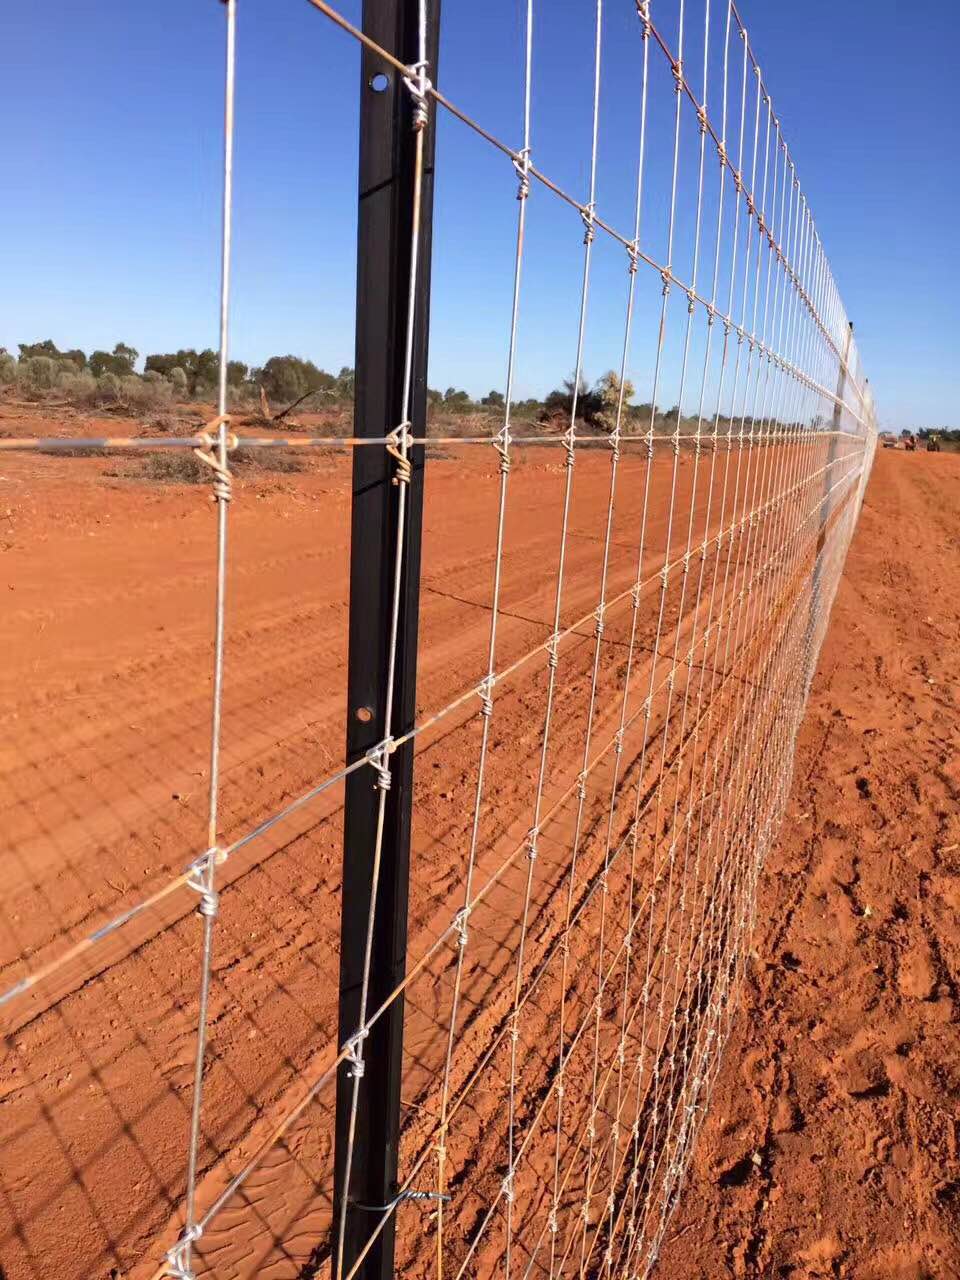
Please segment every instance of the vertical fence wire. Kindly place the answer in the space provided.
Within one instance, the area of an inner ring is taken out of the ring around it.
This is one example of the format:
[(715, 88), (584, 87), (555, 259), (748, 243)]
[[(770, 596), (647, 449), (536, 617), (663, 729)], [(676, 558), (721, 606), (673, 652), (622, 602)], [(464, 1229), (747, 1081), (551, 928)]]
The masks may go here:
[(436, 1263), (438, 1280), (443, 1276), (444, 1196), (446, 1192), (446, 1144), (451, 1077), (464, 966), (469, 937), (468, 922), (478, 844), (491, 721), (495, 707), (494, 697), (497, 649), (496, 644), (501, 592), (505, 526), (510, 462), (510, 421), (516, 366), (523, 260), (530, 181), (533, 25), (533, 0), (527, 0), (525, 10), (522, 147), (516, 163), (518, 208), (503, 428), (492, 442), (499, 458), (499, 488), (495, 555), (486, 674), (483, 682), (481, 708), (482, 723), (469, 849), (466, 864), (463, 906), (458, 916), (458, 945), (441, 1094), (439, 1129), (436, 1143), (437, 1169)]
[[(230, 457), (237, 444), (227, 403), (237, 0), (227, 0), (218, 397), (216, 420), (190, 446), (213, 472), (217, 536), (207, 849), (164, 894), (184, 885), (199, 895), (203, 935), (182, 1228), (156, 1274), (195, 1280), (203, 1230), (344, 1063), (350, 1083), (344, 1185), (350, 1186), (370, 1029), (433, 964), (449, 980), (435, 1075), (418, 1103), (424, 1130), (403, 1156), (396, 1199), (371, 1210), (369, 1239), (344, 1275), (347, 1197), (340, 1199), (331, 1262), (341, 1280), (360, 1274), (372, 1244), (402, 1202), (430, 1199), (429, 1268), (457, 1280), (493, 1257), (506, 1276), (647, 1277), (654, 1269), (710, 1099), (747, 972), (760, 871), (788, 799), (796, 736), (876, 445), (873, 408), (830, 266), (735, 0), (636, 0), (636, 170), (631, 159), (632, 229), (618, 231), (597, 205), (605, 41), (612, 9), (594, 0), (589, 160), (585, 199), (566, 193), (534, 160), (534, 2), (524, 0), (520, 147), (502, 142), (429, 82), (426, 0), (417, 0), (418, 61), (405, 67), (324, 0), (309, 3), (400, 75), (410, 99), (414, 142), (408, 306), (402, 370), (401, 419), (384, 439), (339, 442), (385, 448), (399, 494), (389, 568), (383, 739), (367, 759), (344, 768), (232, 845), (221, 846), (219, 827)], [(454, 442), (494, 450), (498, 459), (488, 628), (477, 672), (464, 673), (462, 690), (400, 734), (394, 708), (408, 498), (413, 432), (415, 303), (419, 273), (426, 123), (442, 109), (513, 167), (518, 184), (502, 418), (488, 436)], [(203, 1099), (219, 867), (243, 844), (356, 768), (370, 768), (378, 794), (357, 1023), (253, 1156), (202, 1214), (197, 1191), (203, 1157)], [(463, 726), (480, 719), (456, 898), (449, 924), (427, 939), (410, 939), (406, 975), (377, 1008), (369, 993), (392, 753), (443, 720)], [(515, 420), (532, 193), (583, 220), (574, 371), (563, 429), (536, 437)], [(501, 652), (507, 518), (520, 451), (536, 442), (560, 451), (563, 478), (544, 638), (504, 666)], [(516, 815), (523, 838), (487, 842), (498, 704), (533, 676), (543, 680), (531, 765), (532, 795)], [(584, 386), (598, 237), (626, 250), (628, 275), (612, 421), (591, 431)], [(511, 900), (512, 951), (488, 993), (487, 1040), (468, 1063), (464, 1046), (477, 954), (471, 949), (471, 920), (499, 886)], [(579, 460), (607, 451), (589, 534), (599, 548), (588, 613), (563, 625), (576, 564), (572, 513)], [(502, 1108), (487, 1147), (452, 1154), (472, 1092), (495, 1076)], [(672, 78), (658, 185), (651, 120), (658, 68)], [(658, 196), (665, 212), (665, 261), (655, 259), (644, 208)], [(650, 381), (650, 406), (640, 427), (626, 388), (641, 367)], [(630, 513), (623, 589), (613, 573), (621, 506)], [(609, 688), (604, 669), (613, 617), (623, 626), (622, 655)], [(579, 692), (572, 747), (558, 706)], [(156, 895), (83, 943), (91, 946), (148, 906)], [(666, 386), (677, 388), (675, 421), (657, 406)], [(545, 1026), (541, 1071), (533, 1070), (530, 1040)], [(413, 1182), (424, 1167), (435, 1168), (435, 1190), (417, 1191)], [(555, 867), (539, 855), (555, 823)], [(698, 73), (686, 73), (685, 55), (700, 39)], [(34, 978), (0, 994), (1, 1004), (31, 988)], [(684, 146), (695, 161), (695, 181), (683, 178)], [(675, 53), (660, 29), (675, 17)], [(541, 910), (538, 890), (549, 887), (556, 900)], [(676, 292), (686, 297), (685, 314), (674, 316)], [(547, 1017), (535, 998), (552, 989)], [(585, 639), (581, 671), (572, 646)]]
[(222, 194), (221, 265), (219, 316), (218, 414), (216, 440), (209, 443), (214, 473), (217, 523), (214, 642), (209, 771), (207, 853), (195, 863), (189, 885), (199, 893), (202, 924), (202, 945), (194, 1073), (187, 1161), (184, 1228), (177, 1243), (166, 1256), (170, 1276), (192, 1280), (194, 1245), (203, 1232), (198, 1222), (196, 1198), (198, 1166), (202, 1141), (203, 1085), (207, 1051), (208, 1011), (212, 969), (215, 922), (219, 912), (219, 895), (215, 879), (218, 859), (220, 770), (227, 574), (228, 511), (231, 492), (228, 459), (228, 423), (227, 384), (229, 349), (229, 320), (233, 201), (233, 170), (237, 0), (226, 0), (224, 131)]

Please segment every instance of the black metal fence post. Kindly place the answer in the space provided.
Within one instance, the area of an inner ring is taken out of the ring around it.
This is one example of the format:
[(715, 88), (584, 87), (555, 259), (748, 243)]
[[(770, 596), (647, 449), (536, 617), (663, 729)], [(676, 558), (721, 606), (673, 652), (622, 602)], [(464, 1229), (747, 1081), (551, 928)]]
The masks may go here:
[[(364, 46), (361, 57), (357, 300), (354, 434), (358, 437), (384, 437), (403, 422), (402, 387), (409, 298), (414, 164), (413, 100), (400, 75)], [(394, 463), (383, 447), (361, 446), (354, 449), (349, 632), (347, 758), (352, 763), (390, 735), (399, 736), (414, 723), (416, 681), (424, 448), (411, 450), (412, 476), (407, 491), (392, 725), (385, 725), (388, 646), (398, 523)], [(365, 1073), (361, 1080), (349, 1184), (345, 1186), (347, 1139), (353, 1082), (344, 1063), (337, 1080), (334, 1231), (346, 1200), (342, 1274), (350, 1272), (381, 1217), (358, 1206), (386, 1205), (396, 1193), (404, 1008), (401, 997), (376, 1022), (363, 1046)], [(391, 789), (387, 792), (367, 1009), (374, 1012), (403, 978), (406, 959), (409, 856), (412, 805), (413, 743), (407, 743), (390, 757)], [(356, 1034), (371, 895), (379, 795), (373, 769), (362, 769), (347, 777), (345, 798), (339, 1018), (339, 1044)], [(416, 282), (411, 425), (414, 436), (425, 435), (435, 112), (431, 107), (425, 134), (419, 264)], [(363, 0), (363, 31), (407, 66), (417, 63), (419, 0)], [(393, 1273), (395, 1227), (392, 1214), (358, 1269), (358, 1280), (387, 1280)], [(440, 0), (426, 0), (428, 76), (436, 78)]]

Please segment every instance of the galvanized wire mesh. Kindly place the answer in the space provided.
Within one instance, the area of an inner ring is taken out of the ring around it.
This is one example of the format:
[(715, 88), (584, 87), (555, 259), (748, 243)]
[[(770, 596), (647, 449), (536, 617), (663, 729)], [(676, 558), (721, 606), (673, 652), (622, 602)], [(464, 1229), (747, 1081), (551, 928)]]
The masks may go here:
[[(431, 113), (441, 113), (516, 171), (516, 231), (502, 424), (488, 436), (430, 437), (459, 451), (489, 450), (496, 484), (485, 655), (452, 698), (422, 708), (412, 731), (388, 734), (368, 758), (341, 767), (231, 843), (219, 842), (217, 808), (230, 463), (233, 448), (334, 446), (385, 448), (403, 499), (414, 439), (408, 426), (414, 313), (407, 330), (404, 419), (382, 440), (231, 437), (226, 397), (236, 0), (228, 0), (220, 402), (213, 436), (85, 441), (82, 447), (194, 448), (207, 458), (216, 485), (218, 546), (208, 845), (180, 876), (3, 992), (0, 1003), (15, 1001), (171, 895), (199, 892), (203, 919), (199, 1015), (183, 1221), (156, 1274), (184, 1277), (215, 1268), (203, 1240), (225, 1206), (237, 1204), (262, 1161), (332, 1091), (339, 1066), (350, 1065), (353, 1115), (365, 1105), (365, 1045), (371, 1029), (397, 999), (428, 985), (435, 997), (406, 1118), (396, 1198), (369, 1211), (369, 1244), (405, 1205), (426, 1199), (430, 1214), (398, 1232), (403, 1267), (455, 1278), (500, 1267), (509, 1274), (648, 1276), (654, 1265), (718, 1070), (749, 952), (757, 878), (787, 802), (797, 730), (872, 461), (876, 435), (872, 403), (835, 283), (746, 31), (732, 0), (639, 0), (634, 17), (636, 117), (617, 149), (634, 187), (632, 223), (619, 228), (603, 214), (600, 127), (606, 48), (604, 0), (594, 0), (586, 190), (572, 196), (538, 165), (534, 78), (537, 31), (552, 21), (549, 7), (525, 0), (516, 144), (503, 142), (457, 106), (456, 84), (441, 94), (424, 59), (407, 68), (379, 50), (386, 69), (404, 76), (418, 138)], [(309, 1079), (299, 1083), (235, 1171), (204, 1196), (198, 1188), (211, 957), (218, 906), (217, 869), (280, 822), (360, 770), (369, 770), (383, 812), (396, 746), (455, 728), (470, 734), (469, 817), (440, 926), (410, 934), (406, 978), (379, 1008), (364, 999), (354, 1034), (329, 1048)], [(571, 401), (561, 428), (519, 431), (512, 417), (533, 205), (541, 200), (570, 215), (569, 235), (582, 241)], [(537, 567), (551, 583), (547, 625), (531, 644), (503, 644), (505, 561), (520, 458), (538, 448), (560, 457), (552, 560)], [(585, 422), (579, 402), (600, 243), (624, 253), (622, 316), (612, 411), (598, 428)], [(497, 765), (497, 713), (506, 699), (522, 699), (530, 726), (530, 786), (505, 801)], [(571, 543), (583, 534), (577, 479), (585, 469), (607, 473), (587, 514), (598, 552), (589, 584), (570, 588)], [(370, 41), (324, 0), (309, 0), (325, 19), (317, 38)], [(649, 118), (655, 107), (669, 124), (662, 164), (651, 158)], [(650, 416), (640, 422), (628, 406), (627, 380), (649, 387)], [(416, 280), (420, 183), (416, 184), (411, 272)], [(58, 441), (17, 439), (2, 447), (56, 450)], [(350, 1280), (363, 1258), (347, 1269), (334, 1251), (335, 1273)], [(402, 573), (402, 515), (392, 574)], [(672, 419), (656, 407), (668, 395), (678, 406)], [(396, 654), (396, 605), (387, 653)]]

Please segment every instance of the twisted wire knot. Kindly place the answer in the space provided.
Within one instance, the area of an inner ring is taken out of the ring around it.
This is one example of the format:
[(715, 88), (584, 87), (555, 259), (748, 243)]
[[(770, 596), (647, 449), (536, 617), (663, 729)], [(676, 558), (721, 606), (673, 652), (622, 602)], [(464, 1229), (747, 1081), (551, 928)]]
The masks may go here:
[(389, 738), (384, 742), (379, 744), (367, 752), (367, 758), (376, 775), (376, 788), (384, 792), (391, 790), (392, 781), (389, 763), (389, 758), (394, 748), (393, 738)]
[[(213, 472), (213, 501), (217, 502), (230, 503), (232, 496), (232, 476), (227, 465), (221, 462), (219, 454), (219, 435), (214, 433), (221, 425), (231, 422), (231, 416), (224, 414), (217, 417), (207, 424), (199, 434), (200, 445), (193, 450), (194, 457)], [(238, 437), (231, 431), (226, 437), (226, 451), (230, 452), (238, 447)]]
[(396, 473), (391, 481), (395, 485), (409, 484), (412, 477), (412, 465), (404, 450), (410, 446), (410, 422), (404, 422), (387, 436), (385, 444), (386, 452), (396, 461)]
[(650, 0), (637, 0), (637, 8), (638, 14), (641, 24), (641, 29), (642, 39), (646, 40), (650, 36), (652, 28), (649, 15), (650, 5)]
[(497, 435), (493, 437), (491, 442), (499, 457), (499, 472), (503, 475), (509, 474), (511, 463), (509, 452), (509, 446), (512, 440), (506, 425)]
[(576, 437), (574, 428), (572, 425), (564, 435), (563, 442), (566, 455), (565, 460), (565, 464), (568, 468), (572, 468), (575, 463), (575, 451)]
[(675, 83), (675, 88), (678, 93), (682, 92), (684, 85), (682, 59), (678, 59), (671, 62), (671, 70)]
[(362, 1045), (368, 1034), (367, 1030), (361, 1030), (348, 1040), (346, 1045), (347, 1051), (347, 1056), (345, 1060), (348, 1066), (348, 1073), (351, 1078), (362, 1079), (365, 1073), (365, 1065), (362, 1054)]
[(638, 268), (639, 254), (639, 247), (638, 243), (635, 239), (626, 246), (626, 250), (628, 257), (628, 273), (632, 275), (636, 274)]
[(580, 215), (585, 228), (584, 241), (585, 246), (591, 244), (595, 238), (595, 202), (592, 201), (579, 209)]
[(428, 95), (433, 86), (426, 74), (428, 63), (425, 59), (409, 65), (407, 69), (408, 74), (403, 77), (403, 82), (410, 93), (413, 100), (413, 116), (412, 127), (415, 132), (424, 130), (428, 122)]
[(209, 919), (216, 919), (219, 909), (219, 895), (213, 884), (212, 873), (220, 852), (218, 849), (212, 849), (197, 858), (189, 867), (190, 875), (186, 882), (188, 888), (201, 895), (198, 907), (200, 914)]
[(468, 921), (470, 912), (467, 906), (458, 911), (454, 919), (454, 926), (457, 934), (458, 944), (461, 948), (465, 948), (468, 941)]
[(701, 135), (705, 134), (707, 130), (707, 114), (705, 105), (700, 105), (697, 110), (697, 118)]
[(202, 1233), (199, 1225), (193, 1224), (184, 1228), (177, 1242), (167, 1251), (165, 1263), (165, 1274), (173, 1280), (195, 1280), (195, 1274), (188, 1261), (193, 1243), (200, 1238)]
[(529, 168), (530, 162), (530, 147), (523, 147), (512, 158), (512, 163), (519, 180), (517, 199), (522, 201), (528, 197), (530, 190)]
[(481, 702), (480, 714), (484, 717), (489, 719), (493, 713), (493, 701), (492, 696), (493, 680), (489, 675), (478, 687), (477, 692)]

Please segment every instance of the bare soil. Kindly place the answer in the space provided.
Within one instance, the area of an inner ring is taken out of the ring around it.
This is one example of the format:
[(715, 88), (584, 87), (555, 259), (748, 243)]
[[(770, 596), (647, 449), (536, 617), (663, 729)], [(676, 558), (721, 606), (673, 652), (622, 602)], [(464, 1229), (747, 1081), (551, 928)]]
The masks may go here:
[[(0, 456), (0, 539), (6, 607), (0, 616), (0, 807), (3, 817), (0, 977), (6, 987), (179, 873), (205, 846), (214, 523), (204, 490), (145, 479), (141, 459)], [(823, 669), (859, 672), (863, 713), (845, 684), (841, 717), (815, 711), (825, 724), (801, 760), (832, 759), (829, 797), (790, 810), (805, 839), (786, 855), (793, 871), (765, 884), (761, 919), (801, 923), (800, 901), (826, 894), (816, 938), (843, 986), (799, 1005), (829, 1020), (821, 1047), (802, 1012), (796, 1056), (865, 1061), (849, 1106), (932, 1136), (932, 1111), (903, 1118), (900, 1090), (949, 1094), (952, 984), (947, 922), (955, 796), (948, 781), (958, 596), (955, 583), (957, 459), (881, 455)], [(5, 1277), (147, 1277), (181, 1221), (199, 960), (196, 898), (185, 889), (1, 1011), (8, 1049), (0, 1072), (0, 1263)], [(244, 468), (231, 509), (221, 840), (235, 839), (338, 768), (343, 758), (348, 590), (349, 458), (331, 449), (291, 474)], [(201, 1205), (208, 1204), (330, 1060), (336, 1033), (342, 788), (336, 786), (240, 851), (223, 867), (204, 1099)], [(503, 1176), (509, 1009), (516, 968), (526, 862), (509, 861), (531, 822), (547, 676), (544, 653), (497, 690), (478, 854), (480, 880), (506, 865), (472, 924), (453, 1082), (463, 1104), (450, 1145), (454, 1240), (468, 1240)], [(594, 657), (594, 628), (611, 465), (606, 449), (578, 457), (560, 617), (570, 633), (561, 650), (543, 833), (522, 977), (535, 994), (524, 1014), (517, 1096), (532, 1105), (550, 1072), (567, 870)], [(485, 672), (499, 475), (494, 451), (460, 449), (432, 456), (428, 475), (418, 702), (424, 715), (472, 689)], [(323, 1263), (330, 1222), (332, 1089), (323, 1092), (204, 1235), (197, 1269), (221, 1276), (305, 1280)], [(417, 741), (410, 959), (426, 954), (459, 909), (473, 812), (480, 720), (472, 695)], [(498, 669), (542, 646), (551, 631), (565, 465), (562, 448), (525, 448), (511, 471)], [(633, 711), (658, 664), (697, 622), (674, 577), (658, 627), (659, 569), (717, 529), (687, 454), (678, 466), (677, 509), (695, 517), (668, 525), (672, 459), (658, 456), (651, 475)], [(446, 939), (407, 991), (404, 1169), (423, 1156), (435, 1121), (456, 944)], [(597, 673), (596, 748), (610, 748), (625, 672), (645, 473), (643, 453), (625, 450), (615, 507), (607, 596), (620, 602), (607, 616)], [(733, 1137), (712, 1139), (708, 1120), (694, 1170), (723, 1191), (711, 1231), (684, 1230), (686, 1200), (662, 1265), (665, 1273), (719, 1275), (727, 1237), (734, 1249), (760, 1229), (730, 1216), (733, 1199), (755, 1194), (754, 1173), (738, 1188), (724, 1172), (743, 1158)], [(802, 558), (779, 567), (767, 610), (737, 601), (737, 572), (716, 607), (739, 613), (729, 669), (708, 671), (717, 711), (703, 742), (743, 700), (796, 596)], [(625, 735), (620, 780), (625, 792), (655, 785), (668, 814), (686, 764), (662, 692), (652, 711), (656, 759), (641, 756), (641, 720)], [(622, 935), (631, 891), (622, 859), (573, 936), (568, 1012), (573, 1026), (595, 987), (597, 916), (602, 896), (610, 937)], [(805, 973), (804, 937), (770, 943), (770, 969), (751, 972), (772, 1031), (756, 1050), (784, 1076), (774, 1012)], [(584, 812), (579, 891), (602, 870), (612, 758), (593, 770)], [(850, 1010), (848, 991), (885, 991), (914, 1029), (848, 1051), (841, 1029), (866, 1026), (873, 1006)], [(517, 1218), (531, 1234), (545, 1218), (546, 1147), (518, 1188)], [(898, 1187), (898, 1212), (917, 1202), (907, 1140), (878, 1148)], [(735, 1082), (750, 1049), (733, 1042), (712, 1112), (734, 1115)], [(411, 1274), (429, 1273), (430, 1233), (401, 1232), (400, 1259)], [(24, 408), (6, 412), (2, 430), (54, 435), (53, 426)], [(853, 1177), (852, 1167), (818, 1135), (819, 1177)], [(500, 1220), (472, 1264), (478, 1275), (492, 1268), (503, 1247)], [(121, 434), (123, 423), (58, 422), (56, 433)], [(928, 1193), (949, 1221), (953, 1197), (943, 1172)], [(766, 1175), (774, 1140), (744, 1129)], [(570, 1065), (572, 1089), (587, 1089), (590, 1054)], [(784, 508), (760, 517), (758, 538), (773, 537)], [(610, 822), (616, 844), (630, 825), (626, 807)], [(857, 587), (864, 555), (884, 565)], [(832, 863), (816, 878), (821, 846), (830, 841)], [(703, 1252), (671, 1263), (671, 1250), (694, 1245)], [(747, 510), (746, 488), (723, 522)], [(564, 1156), (581, 1135), (563, 1132)], [(681, 679), (700, 679), (699, 658)], [(795, 1131), (810, 1142), (812, 1120)]]
[(753, 959), (734, 1033), (657, 1273), (666, 1280), (718, 1280), (722, 1277), (848, 1277), (852, 1280), (943, 1280), (960, 1275), (960, 1023), (960, 785), (957, 690), (960, 673), (960, 458), (879, 451), (801, 732), (793, 792), (779, 842), (762, 877)]

